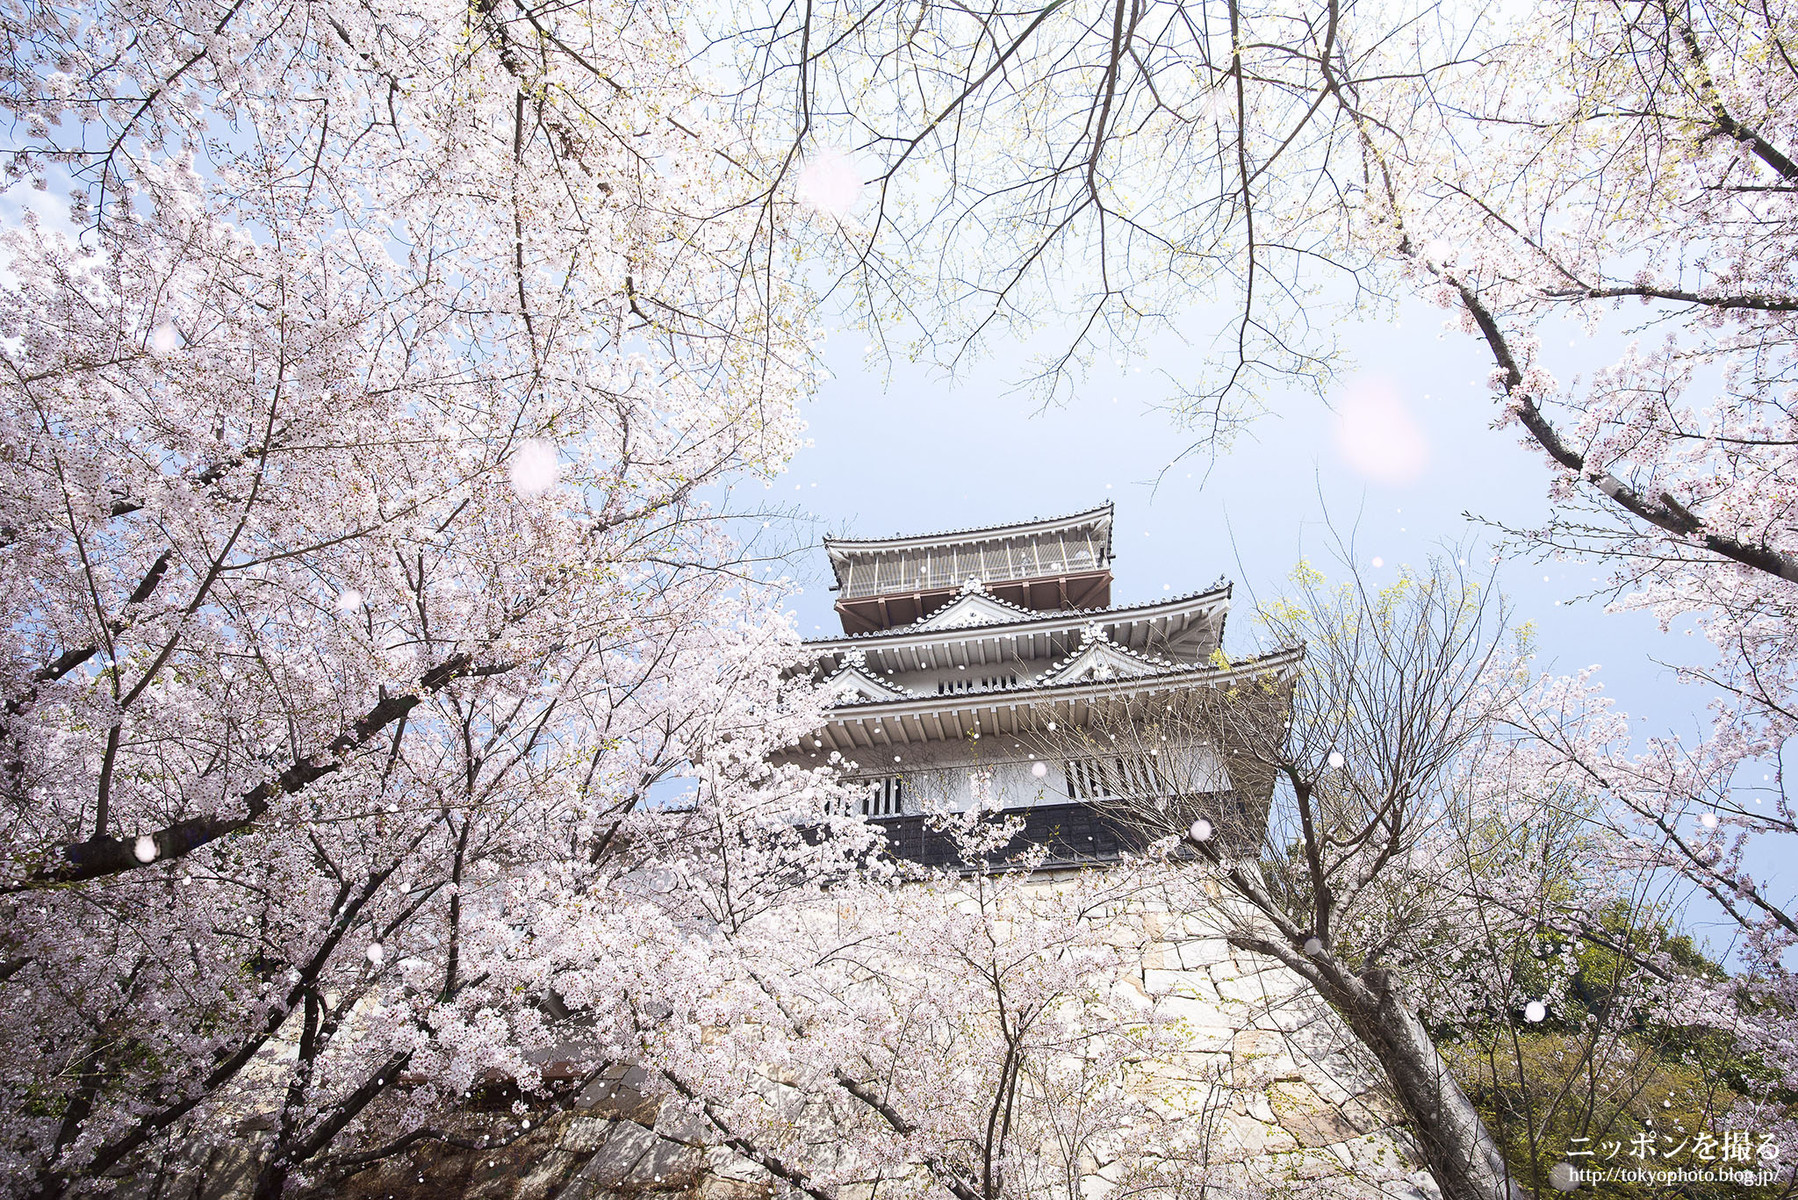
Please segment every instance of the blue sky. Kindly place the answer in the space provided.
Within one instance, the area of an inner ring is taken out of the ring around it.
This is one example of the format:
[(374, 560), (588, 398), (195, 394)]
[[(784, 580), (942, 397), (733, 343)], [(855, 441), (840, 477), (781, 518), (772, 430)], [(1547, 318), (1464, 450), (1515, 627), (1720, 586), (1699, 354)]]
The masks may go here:
[[(1026, 369), (1022, 354), (986, 358), (955, 380), (911, 363), (876, 369), (864, 361), (865, 336), (849, 328), (832, 334), (826, 354), (834, 374), (807, 411), (812, 440), (773, 493), (815, 517), (814, 531), (879, 536), (1004, 522), (1075, 511), (1111, 500), (1117, 505), (1114, 602), (1128, 603), (1205, 587), (1222, 573), (1237, 584), (1230, 651), (1248, 650), (1247, 610), (1254, 596), (1270, 598), (1303, 554), (1332, 574), (1330, 525), (1354, 537), (1359, 564), (1376, 582), (1447, 547), (1471, 545), (1473, 566), (1485, 567), (1495, 534), (1463, 514), (1524, 527), (1545, 517), (1548, 468), (1540, 454), (1520, 446), (1516, 431), (1490, 428), (1498, 409), (1484, 383), (1488, 365), (1473, 338), (1443, 329), (1444, 313), (1420, 305), (1342, 332), (1358, 349), (1359, 371), (1331, 393), (1331, 405), (1361, 415), (1352, 425), (1308, 394), (1273, 397), (1271, 409), (1207, 472), (1201, 459), (1162, 469), (1192, 439), (1155, 406), (1169, 385), (1156, 371), (1189, 372), (1197, 358), (1164, 346), (1093, 372), (1069, 403), (1045, 410), (1008, 386)], [(1664, 731), (1696, 731), (1706, 698), (1657, 662), (1704, 662), (1709, 647), (1681, 626), (1665, 634), (1644, 614), (1605, 613), (1602, 600), (1580, 599), (1607, 576), (1598, 565), (1510, 558), (1498, 565), (1500, 585), (1538, 630), (1539, 666), (1569, 672), (1596, 662), (1620, 706)], [(838, 632), (821, 549), (798, 559), (804, 590), (793, 602), (802, 634), (812, 637)], [(1605, 350), (1571, 333), (1566, 361), (1596, 365)], [(1198, 342), (1207, 337), (1202, 310), (1191, 317)]]

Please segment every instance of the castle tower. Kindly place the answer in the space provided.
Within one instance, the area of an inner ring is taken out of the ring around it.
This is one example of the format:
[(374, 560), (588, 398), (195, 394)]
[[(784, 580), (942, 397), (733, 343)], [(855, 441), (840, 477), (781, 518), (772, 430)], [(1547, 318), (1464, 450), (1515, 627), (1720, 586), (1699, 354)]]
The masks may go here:
[[(926, 535), (826, 540), (844, 634), (807, 641), (816, 673), (835, 693), (826, 723), (796, 753), (821, 761), (836, 753), (860, 783), (859, 811), (884, 829), (891, 852), (922, 864), (977, 871), (930, 813), (977, 809), (1018, 819), (1019, 841), (1042, 849), (1041, 869), (1025, 886), (1050, 892), (1069, 883), (1069, 869), (1105, 866), (1150, 840), (1208, 825), (1235, 857), (1259, 852), (1273, 785), (1268, 753), (1282, 742), (1302, 647), (1232, 663), (1221, 651), (1231, 589), (1227, 582), (1142, 604), (1112, 605), (1113, 509), (1107, 506), (1063, 517)], [(1109, 936), (1141, 953), (1116, 986), (1169, 1018), (1179, 1035), (1155, 1061), (1140, 1064), (1140, 1101), (1174, 1128), (1205, 1130), (1199, 1193), (1423, 1199), (1435, 1195), (1391, 1131), (1392, 1110), (1379, 1078), (1329, 1008), (1277, 961), (1239, 950), (1229, 939), (1230, 901), (1197, 910), (1173, 905), (1151, 887), (1106, 910)], [(1101, 1168), (1082, 1192), (1107, 1194)]]
[(1257, 827), (1267, 801), (1267, 780), (1232, 779), (1228, 749), (1190, 727), (1153, 738), (1098, 731), (1124, 711), (1135, 721), (1174, 709), (1179, 698), (1271, 675), (1290, 675), (1298, 650), (1229, 665), (1219, 652), (1231, 590), (1226, 583), (1145, 604), (1111, 606), (1113, 508), (1108, 505), (1068, 516), (1001, 526), (869, 540), (825, 539), (845, 635), (808, 641), (816, 670), (837, 696), (829, 721), (801, 751), (817, 759), (837, 752), (866, 785), (861, 811), (883, 825), (896, 854), (932, 865), (949, 861), (952, 840), (932, 830), (925, 818), (931, 809), (1002, 811), (1023, 818), (1025, 840), (1049, 847), (1048, 867), (1086, 865), (1113, 859), (1144, 832), (1128, 810), (1182, 814), (1201, 814), (1240, 831)]

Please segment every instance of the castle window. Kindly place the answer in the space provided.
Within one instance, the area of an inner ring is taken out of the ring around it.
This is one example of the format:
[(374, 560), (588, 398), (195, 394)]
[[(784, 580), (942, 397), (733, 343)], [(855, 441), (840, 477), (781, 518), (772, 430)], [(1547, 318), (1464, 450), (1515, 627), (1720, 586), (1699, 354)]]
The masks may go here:
[(1152, 756), (1145, 754), (1128, 754), (1067, 760), (1063, 765), (1068, 796), (1078, 800), (1094, 800), (1110, 798), (1134, 798), (1147, 799), (1165, 796), (1169, 789)]
[(852, 800), (831, 803), (828, 810), (841, 815), (850, 815), (859, 809), (860, 814), (867, 817), (886, 817), (904, 815), (903, 776), (886, 776), (855, 781), (861, 790), (859, 802)]
[(903, 811), (903, 785), (901, 776), (888, 776), (869, 781), (869, 787), (862, 800), (862, 812), (864, 816), (880, 817), (901, 815)]
[(1019, 678), (1016, 673), (1009, 672), (1002, 674), (977, 678), (971, 677), (937, 682), (937, 694), (941, 695), (962, 693), (977, 690), (991, 690), (1008, 688), (1018, 686)]

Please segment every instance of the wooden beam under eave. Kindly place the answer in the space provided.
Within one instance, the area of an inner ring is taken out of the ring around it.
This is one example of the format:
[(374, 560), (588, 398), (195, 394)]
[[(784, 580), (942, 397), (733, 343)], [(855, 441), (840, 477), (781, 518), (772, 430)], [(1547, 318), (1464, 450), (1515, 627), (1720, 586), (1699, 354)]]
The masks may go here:
[(1111, 579), (1108, 571), (1094, 574), (1081, 575), (1074, 578), (1076, 599), (1071, 607), (1106, 607), (1109, 603), (1109, 587)]

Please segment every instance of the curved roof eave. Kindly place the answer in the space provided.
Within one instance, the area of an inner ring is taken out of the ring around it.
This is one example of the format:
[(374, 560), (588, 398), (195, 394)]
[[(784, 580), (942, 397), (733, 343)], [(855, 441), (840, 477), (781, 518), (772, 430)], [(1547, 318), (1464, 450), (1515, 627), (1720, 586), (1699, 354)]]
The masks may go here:
[(953, 695), (835, 705), (826, 710), (834, 720), (863, 718), (870, 713), (901, 715), (908, 709), (947, 711), (958, 709), (981, 709), (1049, 701), (1070, 700), (1158, 688), (1176, 682), (1207, 686), (1249, 678), (1298, 664), (1304, 657), (1303, 645), (1288, 647), (1223, 667), (1206, 664), (1183, 665), (1152, 674), (1066, 684), (1045, 683), (958, 693)]
[(802, 645), (817, 651), (861, 646), (873, 641), (912, 637), (937, 641), (946, 636), (966, 637), (1008, 632), (1022, 627), (1064, 622), (1075, 625), (1109, 622), (1113, 617), (1131, 621), (1150, 619), (1190, 609), (1214, 608), (1229, 600), (1233, 591), (1233, 583), (1225, 583), (1202, 591), (1136, 605), (1099, 608), (1042, 610), (1032, 612), (1028, 619), (948, 628), (928, 627), (919, 622), (887, 629), (815, 639), (802, 639)]
[(1114, 515), (1114, 505), (1109, 501), (1097, 508), (1057, 517), (1035, 519), (1005, 525), (976, 527), (914, 535), (897, 535), (885, 538), (865, 539), (839, 539), (825, 536), (822, 543), (833, 559), (845, 553), (910, 549), (950, 540), (959, 541), (996, 540), (1102, 523), (1107, 527), (1106, 550), (1108, 557), (1111, 549), (1110, 524)]

